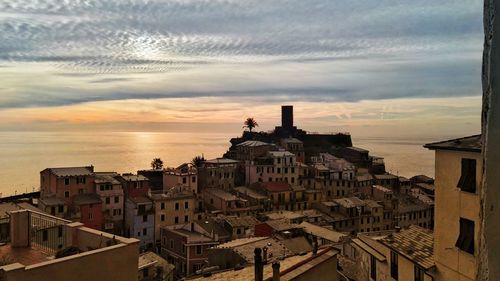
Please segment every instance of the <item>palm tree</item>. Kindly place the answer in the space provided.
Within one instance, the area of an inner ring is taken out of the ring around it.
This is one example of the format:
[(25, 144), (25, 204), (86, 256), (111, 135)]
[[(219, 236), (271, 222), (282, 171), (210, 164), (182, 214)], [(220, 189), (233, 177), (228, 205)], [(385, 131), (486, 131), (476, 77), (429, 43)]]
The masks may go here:
[(201, 156), (197, 156), (192, 159), (191, 164), (195, 167), (201, 167), (201, 166), (205, 160), (204, 156), (203, 155)]
[(248, 128), (250, 132), (252, 132), (252, 128), (253, 129), (258, 126), (259, 126), (258, 124), (253, 117), (249, 117), (245, 120), (243, 128)]
[(151, 165), (152, 169), (157, 170), (161, 170), (163, 167), (163, 161), (159, 158), (154, 158), (152, 162), (151, 161)]

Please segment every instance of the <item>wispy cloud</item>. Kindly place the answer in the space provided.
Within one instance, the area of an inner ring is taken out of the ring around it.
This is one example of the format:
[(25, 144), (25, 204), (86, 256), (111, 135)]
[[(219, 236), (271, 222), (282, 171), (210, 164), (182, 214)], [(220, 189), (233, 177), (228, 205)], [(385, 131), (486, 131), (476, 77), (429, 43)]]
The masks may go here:
[[(191, 113), (216, 111), (216, 105), (200, 104), (208, 98), (218, 98), (231, 102), (244, 99), (257, 106), (285, 102), (321, 102), (337, 109), (335, 113), (323, 112), (323, 117), (333, 116), (340, 120), (353, 120), (356, 115), (347, 106), (337, 107), (334, 103), (399, 99), (479, 96), (482, 37), (482, 5), (481, 1), (451, 0), (436, 1), (382, 0), (343, 1), (339, 0), (284, 1), (188, 0), (124, 0), (57, 1), (0, 0), (0, 111), (28, 108), (56, 108), (101, 102), (109, 105), (119, 101), (158, 100), (165, 106), (165, 100), (190, 99)], [(377, 114), (364, 113), (375, 119), (395, 118), (399, 113), (393, 108), (388, 107)], [(115, 111), (128, 111), (121, 106)]]

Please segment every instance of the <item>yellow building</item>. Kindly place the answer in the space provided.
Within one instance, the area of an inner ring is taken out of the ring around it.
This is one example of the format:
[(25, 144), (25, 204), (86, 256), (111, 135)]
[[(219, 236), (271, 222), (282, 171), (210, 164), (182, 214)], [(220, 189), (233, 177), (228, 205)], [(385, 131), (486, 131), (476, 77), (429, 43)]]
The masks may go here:
[(351, 244), (354, 250), (354, 259), (356, 263), (356, 280), (379, 281), (433, 281), (435, 265), (433, 258), (433, 236), (432, 231), (418, 226), (413, 225), (408, 228), (399, 230), (385, 237), (370, 237), (359, 233), (358, 238), (353, 239)]
[(153, 201), (155, 213), (154, 225), (155, 231), (155, 241), (158, 245), (160, 242), (160, 229), (163, 227), (178, 224), (183, 224), (195, 220), (195, 203), (196, 197), (192, 190), (188, 187), (172, 187), (168, 192), (160, 193), (151, 193), (149, 198)]
[(479, 214), (481, 205), (480, 198), (482, 175), (481, 135), (467, 137), (428, 144), (424, 146), (435, 151), (435, 234), (434, 257), (436, 264), (436, 280), (456, 281), (475, 280), (478, 263), (480, 224)]

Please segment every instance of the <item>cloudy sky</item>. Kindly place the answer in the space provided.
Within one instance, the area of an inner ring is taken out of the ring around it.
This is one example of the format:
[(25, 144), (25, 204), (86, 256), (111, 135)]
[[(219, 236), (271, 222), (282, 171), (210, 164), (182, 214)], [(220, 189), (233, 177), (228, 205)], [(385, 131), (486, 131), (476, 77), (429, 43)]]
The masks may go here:
[(0, 0), (0, 130), (58, 130), (79, 129), (188, 131), (215, 128), (219, 131), (241, 129), (241, 121), (248, 116), (254, 116), (265, 130), (279, 123), (280, 104), (295, 104), (298, 126), (314, 131), (349, 131), (362, 134), (383, 134), (390, 133), (459, 135), (479, 132), (481, 99), (480, 74), (483, 36), (482, 31), (482, 0), (292, 0), (286, 1), (234, 0)]

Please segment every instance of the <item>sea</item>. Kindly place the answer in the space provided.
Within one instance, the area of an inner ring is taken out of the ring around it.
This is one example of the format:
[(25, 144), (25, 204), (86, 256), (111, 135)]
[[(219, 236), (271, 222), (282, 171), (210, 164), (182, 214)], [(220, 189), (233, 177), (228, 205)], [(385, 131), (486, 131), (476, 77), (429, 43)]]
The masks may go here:
[[(96, 171), (135, 172), (141, 169), (148, 169), (153, 158), (161, 158), (166, 166), (176, 166), (189, 161), (197, 155), (202, 155), (207, 159), (221, 157), (230, 147), (229, 139), (238, 135), (229, 133), (185, 132), (50, 132), (37, 132), (0, 132), (0, 192), (2, 197), (39, 190), (39, 172), (48, 167), (81, 166), (93, 165)], [(423, 144), (437, 140), (435, 138), (361, 137), (352, 136), (354, 146), (369, 150), (370, 154), (385, 158), (386, 171), (403, 176), (409, 177), (419, 174), (434, 176), (434, 153), (424, 148)]]

